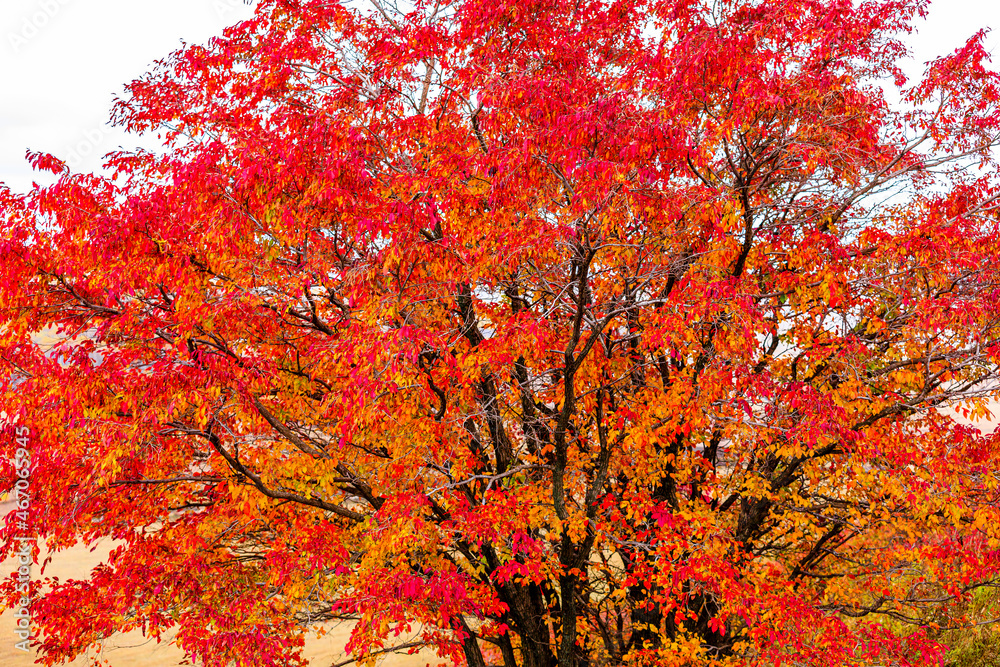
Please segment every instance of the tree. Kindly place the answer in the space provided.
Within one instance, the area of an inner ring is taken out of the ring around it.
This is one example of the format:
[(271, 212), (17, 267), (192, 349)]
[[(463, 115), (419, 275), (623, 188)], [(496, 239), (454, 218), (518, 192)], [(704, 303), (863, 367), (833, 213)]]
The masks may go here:
[[(397, 645), (400, 631), (469, 666), (937, 664), (944, 649), (934, 638), (966, 622), (969, 596), (1000, 581), (1000, 524), (996, 441), (951, 416), (983, 417), (998, 388), (1000, 79), (988, 66), (981, 33), (909, 84), (896, 65), (922, 0), (699, 2), (675, 0), (471, 0), (362, 8), (318, 0), (265, 0), (254, 17), (204, 46), (186, 47), (130, 86), (113, 117), (130, 130), (163, 132), (164, 152), (110, 154), (113, 178), (71, 173), (52, 155), (30, 157), (59, 178), (22, 196), (4, 191), (0, 275), (2, 390), (8, 426), (31, 429), (33, 530), (55, 547), (111, 537), (122, 544), (87, 581), (50, 582), (32, 608), (47, 661), (66, 659), (114, 631), (140, 629), (154, 637), (175, 625), (179, 645), (204, 665), (295, 665), (304, 630), (338, 618), (357, 622), (348, 650), (363, 661)], [(16, 521), (3, 531), (7, 554), (16, 548)], [(31, 336), (44, 329), (60, 336), (50, 349)], [(12, 578), (4, 584), (9, 605), (20, 595)]]

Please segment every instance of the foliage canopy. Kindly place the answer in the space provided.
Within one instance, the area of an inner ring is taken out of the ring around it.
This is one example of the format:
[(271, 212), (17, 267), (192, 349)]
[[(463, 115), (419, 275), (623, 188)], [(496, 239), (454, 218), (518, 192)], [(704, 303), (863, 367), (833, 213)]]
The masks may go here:
[[(728, 665), (928, 665), (943, 655), (937, 632), (968, 623), (968, 598), (999, 579), (998, 451), (993, 438), (952, 419), (950, 409), (981, 418), (998, 387), (1000, 280), (998, 76), (987, 66), (981, 33), (911, 84), (897, 68), (911, 20), (925, 10), (923, 1), (461, 0), (359, 9), (326, 0), (263, 0), (253, 18), (205, 46), (186, 47), (130, 86), (114, 117), (133, 131), (162, 131), (166, 152), (109, 154), (113, 178), (71, 173), (52, 155), (31, 156), (58, 181), (25, 194), (0, 193), (0, 394), (10, 423), (30, 427), (33, 440), (33, 529), (56, 547), (110, 537), (122, 544), (87, 581), (49, 582), (34, 607), (47, 660), (67, 659), (115, 630), (178, 631), (176, 641), (205, 666), (295, 664), (305, 629), (328, 619), (356, 620), (349, 650), (361, 660), (396, 644), (401, 631), (469, 666)], [(1, 531), (8, 554), (15, 546), (16, 524)], [(31, 337), (44, 329), (60, 337), (53, 347)], [(3, 584), (10, 605), (19, 595), (11, 578)], [(13, 487), (14, 469), (1, 469), (1, 486)]]

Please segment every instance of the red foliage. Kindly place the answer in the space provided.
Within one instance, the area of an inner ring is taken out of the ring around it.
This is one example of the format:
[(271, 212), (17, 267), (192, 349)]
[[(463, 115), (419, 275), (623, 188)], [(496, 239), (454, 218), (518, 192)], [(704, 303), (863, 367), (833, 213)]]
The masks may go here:
[[(348, 649), (360, 659), (401, 643), (401, 633), (469, 665), (929, 665), (941, 659), (936, 628), (964, 622), (962, 600), (1000, 575), (996, 442), (950, 417), (951, 407), (980, 418), (997, 390), (1000, 308), (997, 148), (999, 79), (988, 66), (981, 33), (910, 86), (895, 65), (920, 1), (463, 0), (360, 12), (325, 0), (266, 0), (254, 17), (204, 47), (187, 47), (131, 86), (114, 117), (125, 128), (164, 131), (165, 153), (112, 154), (115, 180), (69, 173), (55, 157), (34, 155), (33, 165), (60, 175), (57, 184), (21, 195), (0, 191), (0, 391), (7, 420), (31, 429), (33, 529), (55, 548), (112, 537), (123, 545), (85, 582), (48, 582), (34, 608), (46, 659), (58, 662), (115, 631), (138, 629), (155, 636), (176, 625), (178, 644), (205, 665), (296, 664), (305, 630), (331, 618), (357, 622)], [(901, 87), (904, 109), (887, 105), (881, 85)], [(0, 534), (9, 554), (19, 530), (12, 519)], [(14, 468), (2, 467), (0, 487), (14, 486)], [(2, 588), (15, 604), (16, 580)]]

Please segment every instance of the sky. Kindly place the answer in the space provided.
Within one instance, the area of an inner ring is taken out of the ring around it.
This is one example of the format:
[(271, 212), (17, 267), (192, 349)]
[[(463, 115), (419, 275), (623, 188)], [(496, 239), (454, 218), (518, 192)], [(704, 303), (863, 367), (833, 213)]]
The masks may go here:
[(142, 75), (157, 60), (182, 47), (182, 40), (190, 44), (205, 42), (222, 29), (252, 15), (252, 9), (241, 0), (0, 0), (0, 180), (17, 192), (30, 188), (32, 180), (45, 181), (44, 175), (33, 173), (25, 158), (26, 149), (51, 153), (67, 161), (75, 171), (95, 171), (101, 167), (101, 156), (120, 147), (135, 148), (137, 139), (107, 125), (114, 98), (123, 94), (124, 84)]
[[(253, 14), (243, 0), (0, 0), (0, 180), (17, 192), (29, 189), (33, 180), (47, 182), (45, 175), (33, 173), (25, 159), (26, 150), (51, 153), (68, 162), (74, 171), (97, 171), (101, 165), (101, 155), (119, 148), (155, 147), (106, 124), (115, 95), (122, 94), (124, 84), (142, 75), (156, 61), (187, 43), (203, 43), (223, 28)], [(953, 50), (978, 29), (996, 25), (997, 31), (986, 39), (1000, 63), (1000, 3), (995, 0), (939, 0), (932, 2), (930, 16), (918, 25), (918, 34), (909, 40), (916, 55), (907, 71), (913, 76), (923, 70), (919, 63)]]

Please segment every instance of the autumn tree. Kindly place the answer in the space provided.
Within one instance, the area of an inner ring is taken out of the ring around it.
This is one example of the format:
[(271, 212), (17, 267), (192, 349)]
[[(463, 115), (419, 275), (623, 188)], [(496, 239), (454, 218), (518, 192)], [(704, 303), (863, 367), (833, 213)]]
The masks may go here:
[[(36, 168), (56, 174), (54, 185), (0, 195), (0, 390), (8, 427), (31, 429), (31, 527), (54, 548), (109, 538), (121, 544), (87, 581), (34, 581), (40, 647), (49, 663), (68, 659), (116, 631), (166, 632), (201, 665), (296, 665), (304, 633), (329, 620), (355, 623), (347, 651), (361, 661), (399, 648), (426, 646), (470, 667), (597, 667), (603, 665), (934, 665), (942, 658), (942, 634), (971, 623), (969, 598), (1000, 581), (999, 454), (994, 439), (955, 417), (983, 418), (1000, 385), (999, 78), (988, 66), (981, 33), (909, 82), (897, 67), (923, 0), (445, 0), (405, 6), (340, 4), (326, 0), (264, 0), (253, 17), (205, 46), (187, 47), (132, 84), (113, 112), (119, 126), (162, 133), (164, 151), (111, 153), (106, 176), (71, 173), (55, 156), (31, 155)], [(10, 554), (18, 528), (11, 516), (1, 536)], [(12, 577), (3, 584), (8, 605), (20, 595)], [(0, 485), (13, 488), (16, 472), (5, 465)]]

